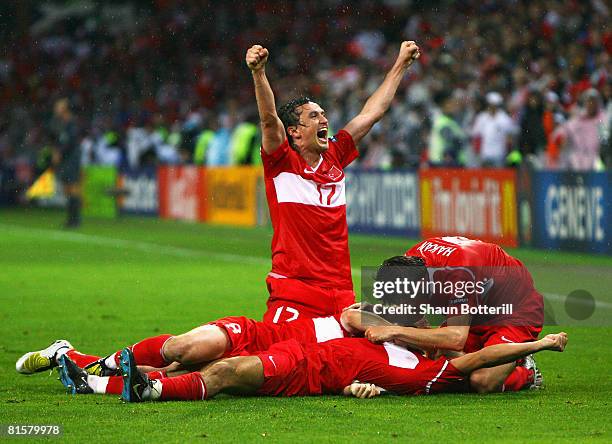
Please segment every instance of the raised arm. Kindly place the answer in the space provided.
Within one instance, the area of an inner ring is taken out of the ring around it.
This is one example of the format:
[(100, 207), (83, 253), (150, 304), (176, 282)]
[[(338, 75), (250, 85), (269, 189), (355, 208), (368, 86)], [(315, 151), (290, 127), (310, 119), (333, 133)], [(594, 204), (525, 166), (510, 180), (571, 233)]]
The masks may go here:
[(284, 127), (277, 114), (274, 95), (265, 73), (265, 65), (267, 62), (269, 54), (268, 50), (260, 45), (254, 45), (247, 51), (245, 60), (247, 65), (251, 71), (254, 82), (258, 110), (261, 122), (262, 132), (262, 147), (267, 154), (273, 153), (282, 144), (286, 137)]
[(350, 133), (356, 145), (369, 131), (373, 125), (381, 119), (389, 107), (404, 75), (409, 67), (420, 55), (419, 49), (414, 41), (406, 41), (401, 44), (399, 54), (393, 66), (386, 76), (383, 82), (367, 101), (359, 114), (348, 123), (344, 129)]
[(481, 368), (493, 367), (512, 362), (524, 357), (529, 354), (536, 353), (545, 350), (563, 352), (568, 340), (567, 334), (564, 331), (556, 334), (550, 334), (539, 340), (531, 342), (521, 343), (510, 343), (498, 344), (486, 347), (476, 352), (467, 354), (451, 360), (451, 363), (462, 373), (467, 374)]

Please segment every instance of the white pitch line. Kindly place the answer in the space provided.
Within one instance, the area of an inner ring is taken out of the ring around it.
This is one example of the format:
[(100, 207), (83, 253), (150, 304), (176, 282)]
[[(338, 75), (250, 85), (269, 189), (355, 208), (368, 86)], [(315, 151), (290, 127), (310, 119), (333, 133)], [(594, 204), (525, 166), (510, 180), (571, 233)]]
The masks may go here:
[(179, 257), (206, 258), (230, 262), (237, 262), (248, 263), (258, 265), (270, 265), (270, 259), (262, 257), (191, 249), (147, 242), (114, 238), (96, 235), (64, 231), (30, 228), (22, 227), (6, 224), (0, 224), (0, 227), (15, 232), (34, 238), (41, 238), (64, 241), (83, 244), (83, 243), (109, 247), (129, 249), (149, 253), (154, 253)]
[[(266, 257), (226, 253), (222, 253), (204, 250), (197, 250), (142, 241), (136, 241), (68, 231), (63, 231), (48, 229), (40, 229), (0, 223), (0, 227), (34, 237), (78, 243), (87, 243), (116, 248), (122, 248), (131, 249), (144, 252), (162, 254), (179, 257), (207, 258), (229, 262), (237, 262), (241, 261), (256, 265), (266, 265), (271, 266), (271, 259)], [(360, 268), (354, 267), (350, 271), (355, 275), (360, 275), (361, 272)]]
[[(136, 241), (74, 232), (32, 228), (0, 223), (0, 227), (6, 230), (28, 235), (31, 237), (65, 241), (77, 243), (85, 243), (116, 248), (124, 248), (149, 253), (154, 253), (180, 257), (205, 258), (229, 262), (248, 263), (255, 265), (271, 265), (270, 259), (258, 256), (213, 252), (215, 251), (198, 250), (140, 241)], [(566, 296), (553, 293), (542, 293), (547, 299), (561, 302), (565, 302)], [(596, 307), (601, 308), (612, 309), (612, 303), (596, 301)], [(360, 268), (352, 267), (351, 271), (353, 275), (359, 275), (361, 272)]]
[[(551, 293), (542, 293), (545, 299), (552, 300), (559, 302), (565, 302), (567, 296)], [(612, 309), (612, 303), (605, 302), (597, 300), (595, 300), (595, 304), (596, 308)], [(586, 304), (586, 302), (581, 301), (577, 301), (574, 303), (581, 304)]]

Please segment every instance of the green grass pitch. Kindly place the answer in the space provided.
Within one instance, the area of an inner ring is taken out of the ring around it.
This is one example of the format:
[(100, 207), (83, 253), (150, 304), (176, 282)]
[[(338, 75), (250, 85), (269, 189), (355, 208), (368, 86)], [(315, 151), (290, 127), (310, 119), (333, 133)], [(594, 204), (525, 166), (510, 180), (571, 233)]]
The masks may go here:
[[(181, 332), (218, 317), (237, 314), (261, 318), (267, 295), (264, 279), (269, 267), (270, 229), (243, 229), (126, 217), (115, 221), (87, 220), (79, 232), (60, 231), (61, 212), (30, 210), (0, 210), (0, 350), (0, 424), (62, 424), (64, 440), (75, 442), (191, 442), (310, 441), (325, 442), (490, 441), (539, 442), (612, 441), (610, 430), (612, 382), (610, 366), (612, 258), (521, 249), (511, 251), (531, 268), (537, 287), (548, 295), (547, 309), (563, 327), (547, 327), (546, 332), (565, 329), (571, 338), (564, 354), (542, 353), (537, 357), (547, 383), (543, 391), (486, 395), (467, 394), (424, 397), (387, 397), (369, 400), (328, 397), (283, 399), (222, 397), (206, 402), (174, 402), (125, 405), (115, 396), (68, 396), (54, 374), (18, 375), (13, 366), (21, 353), (44, 347), (57, 338), (67, 338), (82, 352), (106, 354), (150, 335)], [(351, 240), (352, 267), (377, 264), (386, 257), (404, 252), (413, 240), (352, 235)], [(563, 295), (576, 288), (588, 289), (601, 303), (590, 323), (598, 326), (572, 325), (564, 316)]]

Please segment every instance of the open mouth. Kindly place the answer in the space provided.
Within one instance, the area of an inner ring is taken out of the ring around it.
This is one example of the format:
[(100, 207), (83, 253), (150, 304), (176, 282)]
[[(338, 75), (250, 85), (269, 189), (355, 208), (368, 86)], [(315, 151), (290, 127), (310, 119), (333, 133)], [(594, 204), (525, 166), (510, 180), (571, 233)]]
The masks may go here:
[(320, 142), (325, 143), (327, 142), (327, 138), (328, 128), (322, 128), (317, 131), (317, 137)]

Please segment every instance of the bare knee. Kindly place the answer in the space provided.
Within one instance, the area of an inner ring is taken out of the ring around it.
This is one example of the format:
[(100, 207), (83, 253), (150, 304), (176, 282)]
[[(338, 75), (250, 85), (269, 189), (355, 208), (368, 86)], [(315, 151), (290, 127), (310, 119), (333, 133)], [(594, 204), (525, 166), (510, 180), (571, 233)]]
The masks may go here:
[(201, 373), (205, 378), (216, 379), (227, 381), (232, 381), (238, 379), (238, 364), (234, 360), (228, 359), (224, 359), (213, 363), (206, 367)]
[(256, 391), (264, 382), (263, 369), (260, 359), (254, 356), (240, 356), (217, 361), (203, 369), (201, 373), (208, 389), (209, 393), (217, 393), (221, 391), (234, 394), (250, 394)]
[(242, 386), (241, 376), (239, 370), (239, 363), (234, 359), (224, 359), (211, 364), (201, 371), (202, 377), (206, 384), (208, 396), (213, 396), (220, 392), (230, 392), (235, 391)]
[(162, 349), (163, 357), (169, 362), (175, 361), (178, 362), (184, 362), (185, 358), (189, 358), (193, 354), (192, 349), (192, 342), (184, 335), (170, 337), (165, 343)]
[(488, 393), (500, 392), (504, 381), (499, 381), (499, 378), (487, 372), (475, 371), (470, 376), (470, 384), (472, 391), (483, 394)]
[(193, 365), (211, 361), (221, 358), (227, 349), (229, 341), (225, 332), (220, 327), (209, 325), (205, 325), (184, 334), (170, 338), (165, 344), (162, 351), (167, 361), (176, 361), (186, 365)]

